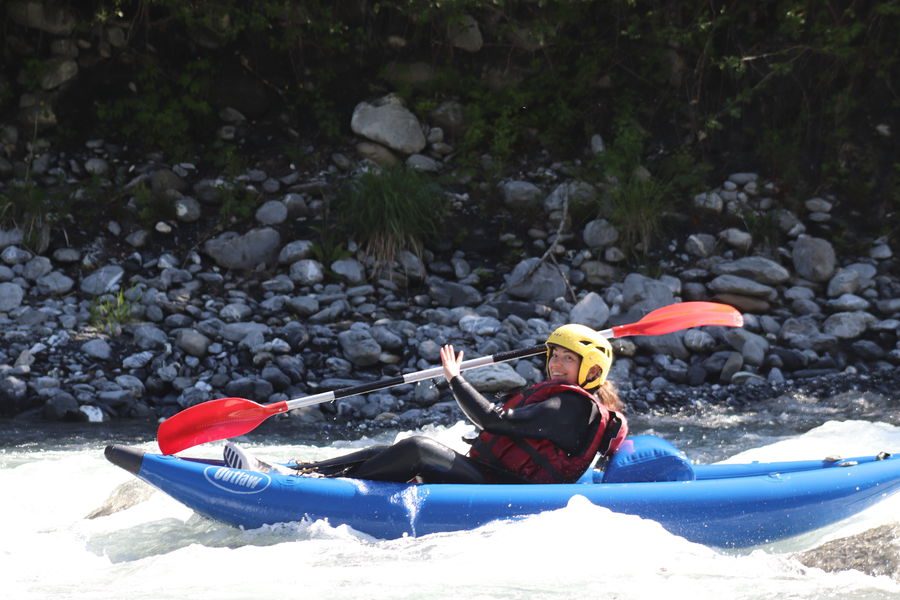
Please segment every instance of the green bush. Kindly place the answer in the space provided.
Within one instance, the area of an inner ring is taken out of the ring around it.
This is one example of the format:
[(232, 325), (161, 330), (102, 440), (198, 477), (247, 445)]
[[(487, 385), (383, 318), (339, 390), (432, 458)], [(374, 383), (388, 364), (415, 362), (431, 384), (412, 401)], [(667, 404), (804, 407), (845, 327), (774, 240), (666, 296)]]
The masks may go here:
[(49, 191), (28, 180), (24, 183), (11, 185), (0, 193), (0, 226), (9, 227), (16, 227), (22, 231), (25, 245), (36, 252), (43, 252), (49, 245), (50, 229), (68, 216), (70, 203), (65, 190)]
[(155, 150), (159, 150), (176, 159), (190, 158), (195, 152), (195, 139), (211, 139), (208, 127), (212, 122), (213, 111), (209, 101), (211, 66), (209, 60), (199, 59), (170, 74), (154, 57), (144, 57), (137, 69), (134, 91), (97, 104), (97, 116), (107, 133), (132, 139), (136, 145)]
[(653, 178), (646, 180), (631, 178), (626, 183), (616, 186), (612, 192), (612, 213), (609, 217), (620, 233), (620, 245), (626, 253), (632, 256), (646, 256), (654, 246), (654, 242), (659, 238), (662, 231), (662, 218), (668, 205), (669, 187)]
[(366, 254), (372, 257), (382, 266), (390, 264), (399, 250), (406, 249), (421, 254), (426, 238), (439, 234), (447, 204), (439, 187), (425, 175), (402, 166), (378, 171), (366, 172), (346, 185), (335, 199), (333, 205), (333, 213), (340, 227), (361, 244)]
[(108, 294), (96, 298), (90, 306), (90, 324), (110, 335), (120, 335), (123, 325), (131, 321), (131, 303), (126, 299), (123, 290), (114, 295)]

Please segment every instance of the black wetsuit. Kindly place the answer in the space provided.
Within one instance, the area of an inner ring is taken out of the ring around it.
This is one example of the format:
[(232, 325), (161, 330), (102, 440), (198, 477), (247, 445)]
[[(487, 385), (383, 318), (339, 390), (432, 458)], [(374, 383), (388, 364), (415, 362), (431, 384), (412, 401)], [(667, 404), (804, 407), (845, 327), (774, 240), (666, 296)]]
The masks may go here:
[[(339, 476), (386, 481), (408, 482), (414, 479), (429, 483), (523, 483), (524, 481), (510, 474), (498, 471), (425, 436), (413, 436), (391, 445), (376, 446), (333, 459), (299, 465), (304, 469), (311, 469), (328, 476)], [(548, 439), (570, 454), (577, 453), (590, 443), (592, 427), (600, 412), (594, 404), (578, 394), (565, 391), (542, 402), (511, 410), (504, 410), (502, 405), (491, 403), (459, 375), (450, 381), (451, 389), (462, 411), (480, 429), (507, 436)]]

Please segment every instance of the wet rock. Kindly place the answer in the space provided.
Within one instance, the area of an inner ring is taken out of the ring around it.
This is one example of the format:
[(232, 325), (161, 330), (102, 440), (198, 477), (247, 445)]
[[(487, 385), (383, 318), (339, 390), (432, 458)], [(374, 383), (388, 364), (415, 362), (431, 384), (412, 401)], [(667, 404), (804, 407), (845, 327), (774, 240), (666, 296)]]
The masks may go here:
[(811, 550), (801, 553), (797, 557), (803, 564), (831, 572), (850, 570), (856, 570), (875, 577), (886, 576), (900, 582), (900, 526), (896, 525), (883, 525), (857, 535), (831, 541)]

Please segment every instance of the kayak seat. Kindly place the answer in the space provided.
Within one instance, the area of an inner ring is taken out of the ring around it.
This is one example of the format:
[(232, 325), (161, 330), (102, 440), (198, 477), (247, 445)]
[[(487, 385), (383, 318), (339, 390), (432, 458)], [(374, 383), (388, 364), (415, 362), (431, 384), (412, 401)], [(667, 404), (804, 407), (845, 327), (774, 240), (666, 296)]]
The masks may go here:
[(654, 435), (628, 436), (607, 463), (601, 483), (659, 482), (690, 481), (695, 480), (695, 473), (686, 455), (667, 441)]

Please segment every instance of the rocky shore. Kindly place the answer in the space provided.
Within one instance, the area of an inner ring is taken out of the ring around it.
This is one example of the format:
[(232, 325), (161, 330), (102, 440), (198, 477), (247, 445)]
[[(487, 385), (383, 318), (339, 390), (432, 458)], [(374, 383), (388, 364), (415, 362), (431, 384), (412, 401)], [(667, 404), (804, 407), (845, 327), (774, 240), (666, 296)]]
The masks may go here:
[[(471, 358), (538, 344), (559, 324), (575, 321), (598, 329), (637, 320), (653, 309), (680, 301), (711, 300), (734, 305), (746, 315), (744, 329), (702, 328), (663, 336), (619, 339), (613, 377), (634, 412), (701, 401), (738, 402), (800, 386), (875, 386), (895, 390), (900, 352), (900, 271), (894, 251), (884, 239), (868, 239), (845, 231), (838, 213), (848, 213), (839, 198), (809, 197), (799, 211), (788, 210), (777, 186), (756, 173), (735, 173), (694, 197), (690, 214), (673, 215), (676, 225), (645, 272), (629, 271), (619, 231), (603, 216), (572, 228), (570, 199), (594, 199), (601, 190), (578, 178), (572, 164), (540, 159), (498, 184), (456, 173), (442, 127), (450, 108), (422, 124), (394, 98), (358, 106), (351, 125), (359, 139), (312, 172), (286, 162), (229, 176), (203, 174), (191, 163), (165, 164), (159, 156), (131, 162), (118, 145), (94, 139), (80, 153), (34, 152), (24, 161), (10, 155), (0, 170), (0, 191), (10, 191), (27, 176), (39, 188), (72, 181), (76, 200), (90, 186), (126, 198), (123, 214), (87, 224), (70, 214), (70, 228), (82, 231), (84, 242), (72, 243), (65, 229), (38, 238), (17, 227), (0, 230), (0, 416), (52, 420), (163, 419), (182, 409), (215, 397), (238, 396), (265, 404), (439, 365), (438, 347), (451, 341)], [(342, 257), (328, 258), (310, 225), (320, 223), (336, 188), (361, 172), (399, 161), (419, 170), (457, 178), (444, 192), (452, 211), (447, 230), (465, 222), (471, 243), (433, 240), (422, 255), (400, 252), (390, 271), (381, 270), (350, 240)], [(350, 422), (403, 427), (459, 417), (440, 382), (424, 382), (294, 411), (289, 417), (305, 423)], [(484, 392), (502, 392), (542, 378), (540, 358), (471, 370), (467, 377)], [(254, 216), (222, 228), (213, 218), (235, 190), (252, 192)], [(149, 193), (175, 215), (146, 227), (137, 218), (139, 193)], [(861, 255), (842, 256), (833, 239), (856, 235), (852, 247), (865, 249)], [(488, 212), (476, 196), (492, 196), (500, 206)], [(497, 235), (502, 225), (518, 224), (522, 233)], [(603, 141), (596, 136), (586, 154), (603, 152)]]

